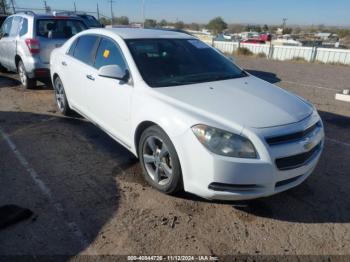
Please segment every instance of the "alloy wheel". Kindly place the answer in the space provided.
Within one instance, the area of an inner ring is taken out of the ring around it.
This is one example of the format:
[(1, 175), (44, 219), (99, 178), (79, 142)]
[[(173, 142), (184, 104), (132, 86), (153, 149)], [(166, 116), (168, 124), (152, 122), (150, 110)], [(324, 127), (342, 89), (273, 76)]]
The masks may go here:
[(23, 66), (21, 64), (18, 69), (18, 73), (19, 73), (20, 80), (23, 86), (25, 86), (27, 83), (27, 76)]
[(163, 140), (156, 136), (149, 136), (144, 143), (142, 152), (143, 156), (144, 165), (147, 172), (154, 182), (160, 185), (164, 185), (168, 184), (171, 180), (173, 173), (171, 156), (167, 147)]
[(60, 80), (56, 78), (54, 92), (55, 92), (56, 102), (58, 107), (61, 112), (64, 110), (65, 106), (65, 98), (64, 89), (62, 84)]

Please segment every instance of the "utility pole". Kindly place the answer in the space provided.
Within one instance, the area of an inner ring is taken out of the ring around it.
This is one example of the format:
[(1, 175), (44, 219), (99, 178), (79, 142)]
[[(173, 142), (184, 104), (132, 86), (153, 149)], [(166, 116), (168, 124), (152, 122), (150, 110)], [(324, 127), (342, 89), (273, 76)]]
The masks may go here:
[(282, 26), (283, 30), (284, 30), (286, 26), (286, 22), (288, 19), (287, 18), (283, 18), (283, 21)]
[(13, 13), (16, 13), (15, 7), (14, 0), (11, 0), (12, 10), (13, 8)]
[(110, 3), (111, 18), (111, 24), (113, 28), (114, 13), (113, 15), (113, 3), (116, 1), (112, 0), (107, 1)]
[(1, 8), (1, 13), (6, 14), (7, 14), (7, 4), (5, 0), (0, 0)]
[(76, 2), (74, 0), (74, 10), (75, 14), (77, 11), (76, 6)]
[(97, 16), (98, 20), (100, 20), (99, 7), (98, 2), (97, 4)]
[(45, 0), (43, 1), (44, 5), (45, 13), (47, 9), (47, 2)]
[(145, 0), (142, 0), (142, 26), (144, 29), (145, 21)]

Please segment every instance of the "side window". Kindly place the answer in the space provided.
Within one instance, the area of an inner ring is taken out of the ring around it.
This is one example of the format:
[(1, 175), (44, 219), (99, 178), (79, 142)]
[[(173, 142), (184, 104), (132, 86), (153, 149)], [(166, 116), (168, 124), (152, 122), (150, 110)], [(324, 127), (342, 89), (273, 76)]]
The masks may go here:
[(71, 45), (67, 54), (71, 56), (73, 56), (75, 48), (79, 39), (76, 39)]
[(121, 69), (125, 70), (126, 69), (126, 65), (123, 56), (119, 47), (112, 41), (108, 39), (103, 38), (100, 42), (100, 44), (97, 50), (94, 66), (94, 67), (98, 69), (103, 66), (108, 65), (117, 65), (121, 67)]
[(98, 43), (98, 37), (93, 35), (86, 35), (79, 37), (79, 38), (74, 50), (73, 55), (75, 58), (85, 63), (92, 65), (93, 61), (93, 57), (95, 53), (96, 46)]
[(27, 35), (28, 29), (28, 20), (26, 18), (22, 18), (22, 23), (21, 28), (19, 34), (21, 36), (25, 35), (26, 33)]
[(17, 36), (21, 22), (22, 18), (18, 16), (15, 16), (13, 19), (12, 24), (10, 30), (9, 36), (13, 37), (16, 36)]
[(8, 17), (3, 24), (1, 30), (3, 36), (9, 36), (10, 31), (12, 23), (13, 17)]

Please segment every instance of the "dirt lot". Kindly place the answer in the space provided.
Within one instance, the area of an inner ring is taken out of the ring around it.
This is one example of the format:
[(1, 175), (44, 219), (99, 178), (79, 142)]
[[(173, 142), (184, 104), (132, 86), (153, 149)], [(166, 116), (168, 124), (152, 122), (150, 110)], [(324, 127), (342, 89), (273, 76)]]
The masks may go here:
[(350, 103), (334, 101), (334, 95), (339, 89), (350, 88), (350, 67), (270, 61), (253, 58), (237, 58), (238, 63), (254, 74), (311, 100), (318, 108), (326, 126), (326, 144), (324, 153), (315, 172), (304, 184), (290, 191), (271, 197), (248, 202), (234, 203), (209, 202), (191, 195), (183, 193), (176, 196), (167, 196), (152, 189), (143, 181), (138, 161), (120, 145), (94, 126), (81, 118), (63, 118), (56, 111), (51, 88), (44, 85), (37, 90), (25, 91), (19, 85), (15, 74), (0, 75), (0, 197), (0, 206), (6, 204), (17, 204), (31, 209), (36, 215), (31, 219), (24, 221), (0, 231), (0, 255), (25, 254), (31, 255), (64, 254), (71, 256), (82, 254), (123, 254), (174, 255), (197, 254), (213, 255), (234, 254), (350, 254)]

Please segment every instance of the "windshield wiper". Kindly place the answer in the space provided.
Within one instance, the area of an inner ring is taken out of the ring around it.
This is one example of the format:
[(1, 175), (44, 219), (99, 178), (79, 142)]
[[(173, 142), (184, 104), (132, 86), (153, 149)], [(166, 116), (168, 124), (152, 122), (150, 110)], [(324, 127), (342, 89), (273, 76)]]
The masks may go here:
[(165, 87), (170, 86), (183, 85), (194, 84), (197, 82), (191, 81), (186, 81), (174, 80), (168, 81), (170, 80), (163, 80), (165, 81), (150, 82), (151, 85), (155, 87)]

